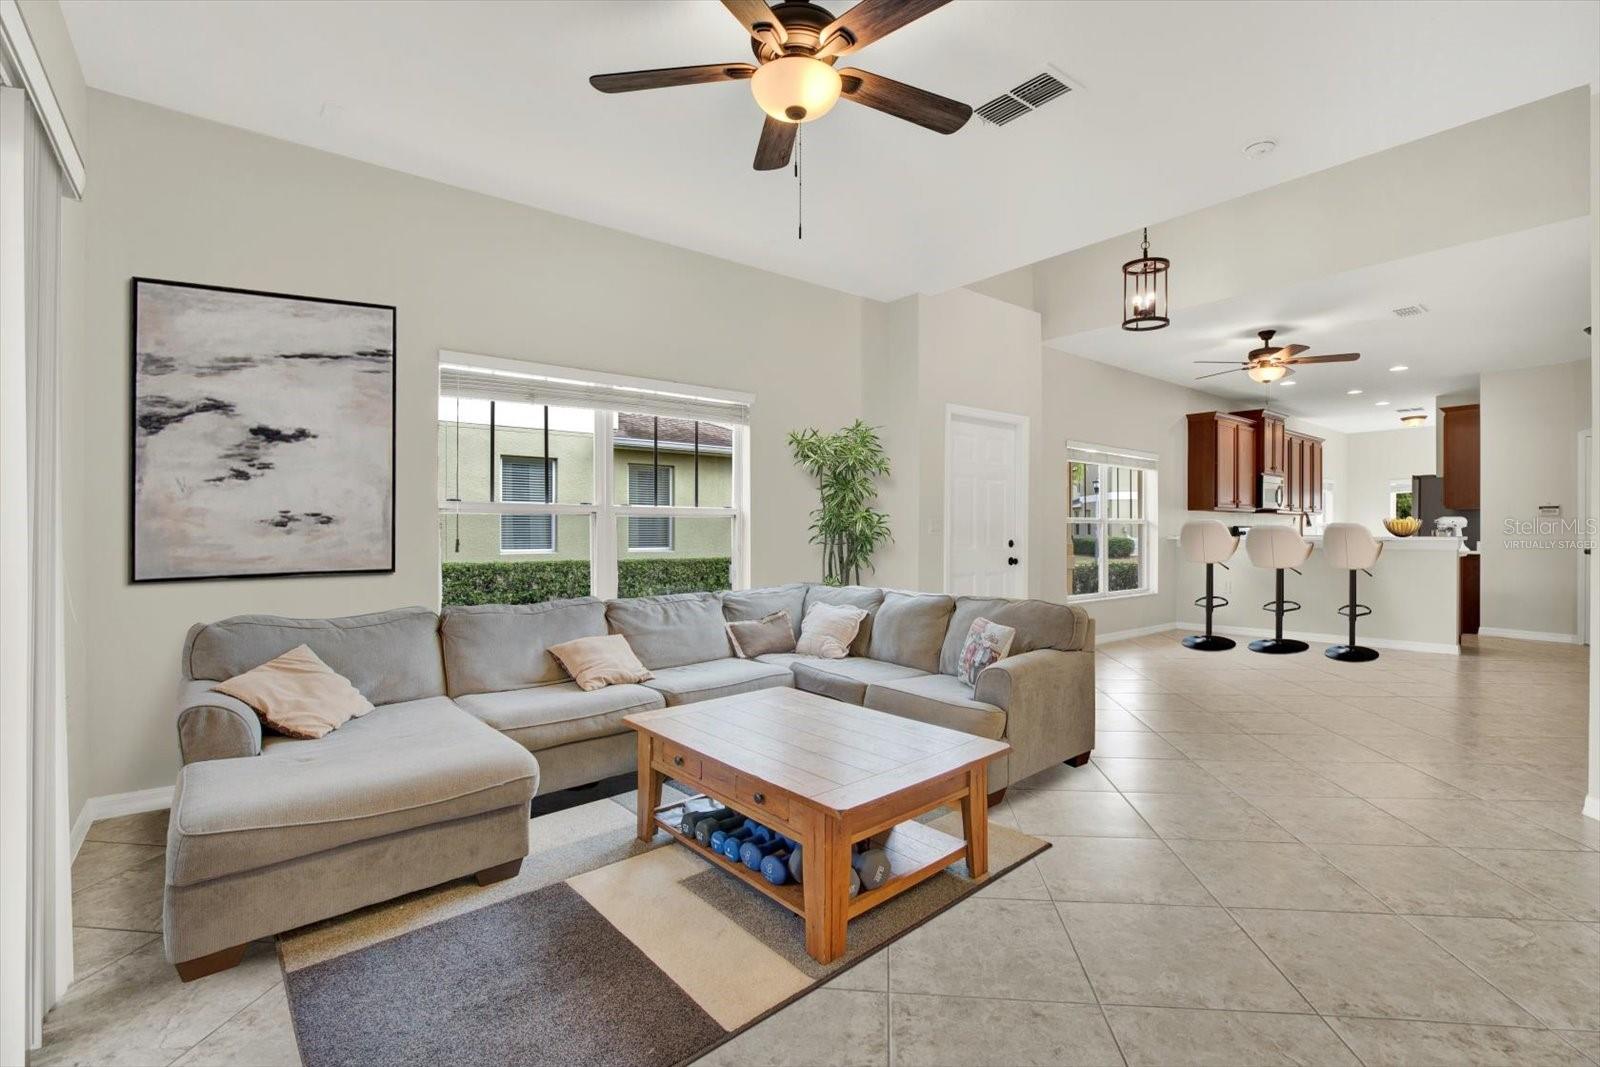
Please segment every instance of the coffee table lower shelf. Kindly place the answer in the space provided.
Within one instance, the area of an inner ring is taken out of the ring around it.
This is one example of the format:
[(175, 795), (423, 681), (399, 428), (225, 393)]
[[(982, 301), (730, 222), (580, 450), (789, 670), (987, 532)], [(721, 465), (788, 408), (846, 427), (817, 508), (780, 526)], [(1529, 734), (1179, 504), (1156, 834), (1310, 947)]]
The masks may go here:
[[(967, 848), (965, 840), (912, 819), (893, 826), (886, 835), (874, 835), (874, 843), (884, 837), (881, 845), (890, 863), (891, 874), (881, 886), (860, 893), (849, 901), (848, 917), (852, 919), (905, 891), (965, 857)], [(766, 895), (797, 915), (805, 917), (804, 891), (802, 884), (791, 882), (775, 886), (758, 872), (752, 871), (741, 862), (731, 861), (678, 829), (676, 820), (669, 818), (669, 813), (682, 812), (684, 801), (656, 808), (655, 824), (683, 845)]]

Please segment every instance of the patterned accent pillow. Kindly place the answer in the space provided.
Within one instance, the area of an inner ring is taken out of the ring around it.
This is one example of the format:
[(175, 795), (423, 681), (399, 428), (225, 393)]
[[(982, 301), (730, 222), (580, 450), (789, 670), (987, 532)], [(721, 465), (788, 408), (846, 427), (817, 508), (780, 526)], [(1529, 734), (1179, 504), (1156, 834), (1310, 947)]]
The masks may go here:
[(1002, 659), (1008, 654), (1016, 633), (1014, 628), (995, 623), (983, 617), (978, 617), (972, 624), (963, 645), (958, 668), (958, 676), (962, 682), (974, 688), (979, 674), (986, 668)]

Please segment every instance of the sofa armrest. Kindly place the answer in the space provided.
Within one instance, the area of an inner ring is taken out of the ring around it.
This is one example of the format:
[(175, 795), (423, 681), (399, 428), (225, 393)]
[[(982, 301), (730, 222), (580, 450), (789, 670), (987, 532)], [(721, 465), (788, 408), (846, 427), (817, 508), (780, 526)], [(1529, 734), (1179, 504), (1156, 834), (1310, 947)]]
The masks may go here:
[(1013, 747), (1010, 765), (1010, 781), (1015, 782), (1091, 750), (1094, 744), (1094, 655), (1092, 651), (1065, 652), (1052, 649), (1041, 649), (1005, 658), (983, 670), (976, 681), (975, 698), (1002, 708), (1007, 716), (1005, 738)]
[(181, 757), (184, 764), (202, 761), (259, 755), (262, 747), (262, 729), (259, 717), (253, 709), (238, 699), (213, 690), (209, 681), (194, 680), (185, 682), (180, 695), (180, 708), (177, 725)]

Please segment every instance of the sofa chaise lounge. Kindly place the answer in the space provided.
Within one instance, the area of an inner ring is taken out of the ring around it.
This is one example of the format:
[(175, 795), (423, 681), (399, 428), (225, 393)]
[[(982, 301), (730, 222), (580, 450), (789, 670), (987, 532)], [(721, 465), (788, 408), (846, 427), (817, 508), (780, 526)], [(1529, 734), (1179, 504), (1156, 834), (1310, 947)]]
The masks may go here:
[[(997, 790), (1058, 763), (1085, 761), (1094, 742), (1094, 622), (1079, 608), (1048, 603), (795, 584), (775, 588), (604, 601), (586, 598), (537, 604), (405, 609), (337, 619), (242, 616), (191, 627), (182, 656), (183, 683), (177, 724), (181, 758), (167, 845), (163, 927), (167, 957), (186, 981), (235, 965), (250, 941), (465, 876), (485, 884), (515, 875), (527, 851), (531, 797), (633, 771), (637, 744), (621, 718), (634, 712), (784, 685), (1010, 743), (1013, 751), (989, 767), (989, 782)], [(265, 734), (254, 710), (210, 687), (303, 644), (350, 681), (376, 708), (317, 741)], [(806, 608), (820, 602), (852, 604), (869, 612), (846, 659), (821, 659), (792, 653), (735, 658), (724, 624), (787, 610), (797, 633)], [(654, 679), (585, 692), (570, 680), (547, 649), (566, 640), (622, 633)], [(956, 677), (962, 643), (973, 620), (982, 616), (1017, 629), (1011, 653), (967, 686)]]

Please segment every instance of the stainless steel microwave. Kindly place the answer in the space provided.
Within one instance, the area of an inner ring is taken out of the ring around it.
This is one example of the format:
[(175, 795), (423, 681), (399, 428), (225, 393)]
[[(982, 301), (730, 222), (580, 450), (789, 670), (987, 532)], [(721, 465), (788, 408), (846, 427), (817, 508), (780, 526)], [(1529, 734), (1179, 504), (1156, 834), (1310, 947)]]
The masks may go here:
[(1271, 474), (1263, 474), (1259, 476), (1258, 495), (1258, 510), (1267, 511), (1279, 511), (1286, 505), (1286, 491), (1283, 476)]

